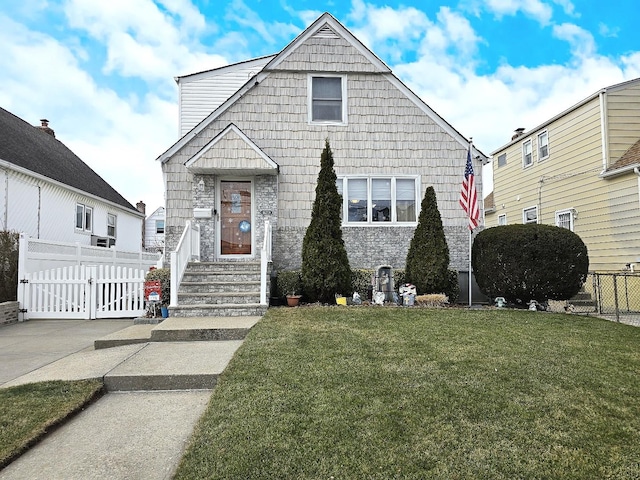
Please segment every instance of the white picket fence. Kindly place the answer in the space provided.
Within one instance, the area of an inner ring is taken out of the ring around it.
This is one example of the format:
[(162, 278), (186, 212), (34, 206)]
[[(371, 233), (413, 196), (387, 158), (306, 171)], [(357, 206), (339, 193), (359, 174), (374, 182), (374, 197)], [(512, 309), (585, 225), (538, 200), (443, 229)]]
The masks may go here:
[(118, 266), (101, 265), (95, 266), (77, 265), (31, 273), (19, 282), (18, 296), (23, 320), (40, 318), (87, 319), (135, 317), (145, 314), (144, 290), (145, 270)]

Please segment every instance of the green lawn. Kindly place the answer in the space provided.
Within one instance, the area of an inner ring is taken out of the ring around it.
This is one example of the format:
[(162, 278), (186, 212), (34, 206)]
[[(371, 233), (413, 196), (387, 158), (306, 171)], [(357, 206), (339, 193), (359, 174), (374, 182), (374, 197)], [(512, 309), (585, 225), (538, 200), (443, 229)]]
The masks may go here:
[(505, 310), (333, 307), (272, 308), (253, 330), (220, 379), (177, 473), (177, 478), (264, 479), (619, 479), (640, 478), (640, 328), (572, 315)]
[(51, 428), (85, 405), (89, 401), (99, 394), (102, 389), (102, 383), (96, 380), (72, 381), (71, 382), (55, 381), (37, 383), (0, 389), (0, 469), (40, 438)]

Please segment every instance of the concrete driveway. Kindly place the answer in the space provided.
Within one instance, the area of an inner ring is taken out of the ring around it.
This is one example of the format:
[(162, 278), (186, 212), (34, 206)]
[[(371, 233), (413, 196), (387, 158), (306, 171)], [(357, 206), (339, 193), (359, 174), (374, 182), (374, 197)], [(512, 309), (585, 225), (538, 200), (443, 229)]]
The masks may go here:
[(94, 340), (127, 327), (133, 325), (133, 319), (102, 319), (98, 320), (32, 320), (24, 322), (0, 326), (0, 385), (69, 355), (87, 349), (93, 349)]

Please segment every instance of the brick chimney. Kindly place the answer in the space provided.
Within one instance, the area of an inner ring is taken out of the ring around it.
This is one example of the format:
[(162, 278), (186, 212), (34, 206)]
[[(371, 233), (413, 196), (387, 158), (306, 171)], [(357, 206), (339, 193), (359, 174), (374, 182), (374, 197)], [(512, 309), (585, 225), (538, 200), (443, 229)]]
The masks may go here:
[(146, 205), (142, 200), (136, 204), (136, 207), (139, 212), (145, 215), (146, 215)]
[(511, 140), (513, 140), (523, 135), (525, 130), (525, 128), (520, 127), (516, 129), (515, 132), (512, 137)]
[(38, 128), (55, 138), (55, 134), (54, 130), (49, 127), (49, 121), (46, 119), (41, 119), (41, 126), (37, 127)]

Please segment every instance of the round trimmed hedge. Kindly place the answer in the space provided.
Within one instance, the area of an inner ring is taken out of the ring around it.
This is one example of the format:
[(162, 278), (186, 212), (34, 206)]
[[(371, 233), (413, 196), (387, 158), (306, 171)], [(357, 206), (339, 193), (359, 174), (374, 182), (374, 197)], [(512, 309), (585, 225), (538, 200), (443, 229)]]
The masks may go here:
[(567, 300), (576, 295), (586, 280), (589, 262), (587, 248), (578, 235), (567, 229), (549, 225), (531, 224), (497, 226), (484, 230), (477, 235), (472, 246), (472, 265), (477, 283), (482, 292), (492, 298), (500, 296), (512, 303), (525, 304), (532, 300), (543, 302), (550, 300)]

